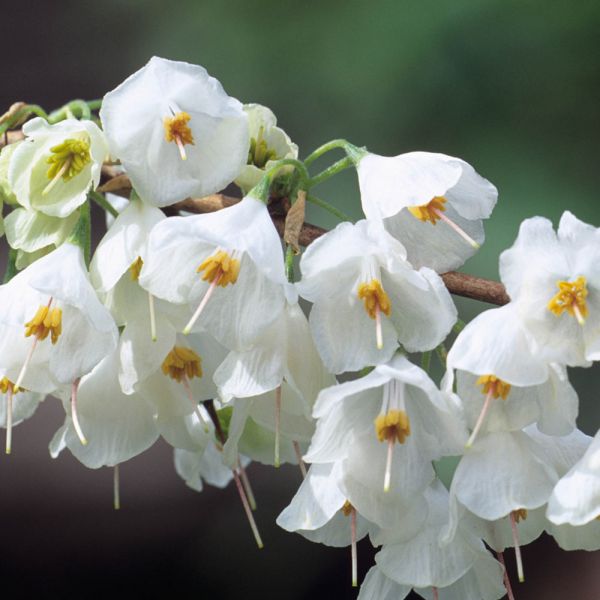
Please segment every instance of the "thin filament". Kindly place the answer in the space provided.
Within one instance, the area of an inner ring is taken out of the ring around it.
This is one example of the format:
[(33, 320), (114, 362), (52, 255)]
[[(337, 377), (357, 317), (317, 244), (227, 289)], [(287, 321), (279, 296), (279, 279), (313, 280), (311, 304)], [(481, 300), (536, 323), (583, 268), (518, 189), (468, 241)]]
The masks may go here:
[(7, 390), (6, 405), (6, 453), (7, 455), (11, 453), (12, 437), (13, 408), (13, 386), (9, 385)]
[(84, 446), (88, 444), (88, 442), (83, 433), (79, 422), (77, 410), (77, 397), (78, 387), (80, 382), (80, 378), (73, 381), (71, 388), (71, 415), (74, 428), (81, 443)]
[(282, 395), (281, 385), (276, 388), (275, 393), (275, 438), (274, 461), (274, 466), (279, 468), (280, 464), (280, 434), (281, 412), (281, 393)]
[(354, 507), (351, 510), (351, 551), (352, 573), (352, 587), (358, 587), (357, 562), (357, 513)]
[(113, 468), (113, 502), (114, 510), (120, 510), (120, 479), (119, 464), (117, 463)]
[(510, 514), (510, 520), (515, 551), (515, 556), (517, 567), (517, 571), (519, 582), (523, 583), (525, 579), (524, 574), (520, 545), (516, 521), (513, 511)]
[(294, 440), (293, 442), (293, 446), (296, 456), (301, 473), (303, 478), (306, 478), (307, 472), (306, 465), (303, 460), (301, 450), (298, 442)]
[(439, 218), (447, 224), (466, 241), (475, 249), (479, 249), (480, 245), (474, 240), (461, 228), (453, 221), (445, 215), (441, 210), (433, 208), (433, 211)]
[(223, 274), (221, 270), (215, 278), (214, 278), (201, 301), (198, 307), (190, 320), (183, 330), (183, 334), (188, 335), (205, 307), (217, 286)]
[(493, 398), (493, 390), (491, 389), (487, 393), (485, 401), (479, 416), (474, 429), (468, 441), (467, 440), (466, 448), (471, 448), (479, 432), (491, 405)]

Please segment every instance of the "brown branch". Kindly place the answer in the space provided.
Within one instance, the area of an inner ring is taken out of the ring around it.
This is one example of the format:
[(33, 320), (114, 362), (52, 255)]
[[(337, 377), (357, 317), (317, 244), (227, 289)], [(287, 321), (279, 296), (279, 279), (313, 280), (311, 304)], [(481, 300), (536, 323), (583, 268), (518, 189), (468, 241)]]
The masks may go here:
[(7, 145), (11, 144), (24, 139), (24, 135), (21, 130), (16, 130), (12, 131), (8, 131), (1, 135), (0, 136), (0, 149)]

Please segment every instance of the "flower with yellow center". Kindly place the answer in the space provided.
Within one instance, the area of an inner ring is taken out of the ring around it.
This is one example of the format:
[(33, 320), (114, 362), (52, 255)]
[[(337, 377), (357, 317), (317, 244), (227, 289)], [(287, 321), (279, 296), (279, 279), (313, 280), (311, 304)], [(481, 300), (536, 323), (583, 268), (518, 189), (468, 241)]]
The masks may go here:
[(585, 319), (588, 315), (588, 307), (586, 301), (588, 294), (585, 277), (579, 276), (573, 282), (565, 281), (558, 281), (556, 285), (560, 289), (557, 293), (549, 302), (547, 307), (554, 315), (559, 316), (566, 311), (570, 316), (575, 317), (580, 325), (585, 325)]
[(239, 259), (232, 257), (226, 251), (220, 250), (209, 257), (202, 262), (197, 269), (197, 273), (202, 273), (202, 280), (224, 287), (230, 284), (236, 283), (239, 273), (240, 267), (240, 263)]
[(194, 140), (193, 135), (188, 123), (192, 117), (186, 112), (182, 111), (175, 114), (171, 117), (164, 117), (163, 122), (165, 133), (165, 140), (168, 142), (175, 142), (178, 147), (182, 161), (187, 159), (185, 148), (186, 144), (194, 145)]
[[(11, 157), (8, 173), (8, 181), (20, 205), (29, 211), (37, 211), (47, 217), (66, 218), (86, 201), (88, 191), (99, 186), (102, 165), (108, 156), (108, 146), (103, 133), (93, 121), (85, 120), (68, 119), (52, 125), (40, 118), (35, 118), (25, 124), (22, 129), (26, 137), (26, 143), (20, 144)], [(58, 225), (47, 218), (47, 223), (38, 225), (39, 229), (47, 235), (47, 231), (56, 229)]]
[[(133, 184), (143, 201), (156, 206), (167, 206), (189, 197), (201, 197), (220, 191), (232, 182), (246, 164), (249, 146), (248, 120), (241, 103), (226, 94), (221, 85), (200, 66), (153, 57), (149, 62), (104, 97), (100, 117), (111, 148), (111, 154), (120, 160)], [(175, 144), (180, 152), (174, 151)]]
[(377, 279), (372, 279), (369, 283), (360, 283), (357, 292), (359, 299), (363, 300), (365, 309), (370, 318), (374, 319), (376, 323), (376, 341), (378, 350), (383, 348), (383, 339), (381, 321), (381, 313), (383, 312), (386, 316), (390, 316), (391, 310), (391, 302), (389, 297), (382, 287), (381, 282)]
[(143, 260), (139, 255), (131, 264), (129, 268), (130, 273), (130, 277), (132, 281), (138, 281), (139, 279), (140, 273), (143, 266)]
[(46, 305), (40, 306), (32, 319), (25, 324), (25, 337), (33, 336), (40, 341), (44, 340), (51, 334), (51, 344), (56, 344), (62, 331), (62, 309), (57, 307), (50, 308), (51, 301)]
[(480, 246), (484, 240), (483, 219), (489, 218), (497, 199), (497, 190), (491, 183), (479, 176), (471, 166), (458, 158), (429, 152), (412, 152), (392, 157), (384, 157), (356, 148), (353, 157), (357, 165), (362, 207), (368, 220), (382, 220), (387, 231), (405, 245), (408, 261), (416, 268), (426, 266), (440, 273), (459, 268)]
[(505, 401), (511, 389), (511, 385), (495, 376), (490, 374), (481, 376), (476, 380), (476, 385), (482, 386), (482, 393), (485, 395), (491, 395), (492, 398), (496, 399), (501, 397)]

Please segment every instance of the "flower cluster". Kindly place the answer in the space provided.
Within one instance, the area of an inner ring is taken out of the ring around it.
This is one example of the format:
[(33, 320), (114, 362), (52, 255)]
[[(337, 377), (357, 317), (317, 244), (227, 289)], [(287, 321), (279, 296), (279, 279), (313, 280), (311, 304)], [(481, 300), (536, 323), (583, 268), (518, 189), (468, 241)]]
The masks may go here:
[[(594, 440), (577, 430), (578, 396), (568, 380), (567, 367), (587, 367), (600, 358), (600, 231), (565, 212), (556, 233), (543, 217), (524, 221), (515, 244), (500, 256), (501, 277), (511, 301), (507, 305), (484, 312), (464, 327), (441, 274), (460, 267), (484, 242), (483, 220), (491, 216), (498, 190), (462, 159), (420, 151), (384, 158), (340, 139), (329, 142), (300, 161), (297, 148), (266, 107), (238, 102), (203, 67), (155, 58), (103, 98), (98, 118), (82, 100), (29, 120), (21, 127), (24, 139), (6, 146), (0, 155), (0, 199), (11, 207), (2, 225), (11, 250), (5, 283), (0, 288), (0, 420), (6, 428), (6, 452), (11, 453), (14, 426), (31, 415), (47, 394), (62, 399), (66, 420), (49, 444), (53, 458), (67, 448), (87, 468), (114, 467), (117, 486), (119, 464), (147, 450), (160, 436), (174, 448), (175, 469), (188, 485), (199, 492), (205, 483), (225, 488), (233, 479), (259, 548), (263, 544), (252, 514), (256, 507), (246, 468), (252, 462), (299, 465), (304, 481), (277, 521), (280, 527), (329, 546), (351, 546), (353, 585), (358, 585), (357, 542), (366, 535), (379, 550), (359, 593), (361, 599), (404, 598), (414, 589), (425, 598), (496, 599), (512, 592), (502, 552), (515, 546), (520, 580), (524, 576), (519, 547), (547, 531), (565, 549), (598, 549), (600, 538), (600, 432)], [(312, 188), (348, 167), (356, 169), (365, 219), (344, 222), (309, 245), (294, 266), (300, 249), (305, 200), (342, 214), (312, 193)], [(91, 256), (90, 201), (107, 210), (108, 229)], [(342, 149), (346, 156), (315, 176), (308, 172), (314, 162), (332, 149)], [(441, 458), (461, 456), (450, 486), (446, 487), (436, 472)], [(439, 386), (428, 373), (433, 350), (442, 357), (446, 373)], [(241, 200), (214, 195), (232, 183), (240, 189)], [(286, 214), (283, 244), (276, 225)], [(446, 339), (459, 332), (446, 358)], [(20, 125), (21, 114), (1, 126)], [(307, 319), (299, 299), (311, 304)]]

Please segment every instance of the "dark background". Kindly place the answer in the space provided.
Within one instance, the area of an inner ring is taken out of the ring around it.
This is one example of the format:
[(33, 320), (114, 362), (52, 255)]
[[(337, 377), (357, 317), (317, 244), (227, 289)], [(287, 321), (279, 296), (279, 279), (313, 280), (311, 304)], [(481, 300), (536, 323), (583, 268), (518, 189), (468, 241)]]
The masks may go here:
[[(155, 55), (202, 64), (241, 102), (261, 102), (271, 107), (304, 156), (317, 145), (335, 137), (344, 137), (383, 155), (418, 149), (442, 152), (464, 158), (500, 188), (500, 203), (486, 227), (488, 242), (464, 270), (496, 279), (498, 254), (513, 242), (521, 219), (541, 213), (557, 222), (565, 207), (592, 224), (600, 226), (598, 150), (600, 79), (599, 2), (562, 3), (509, 0), (331, 1), (107, 1), (1, 2), (0, 112), (16, 99), (39, 103), (50, 110), (75, 97), (100, 97)], [(14, 598), (111, 596), (116, 598), (167, 595), (185, 598), (356, 598), (349, 584), (349, 551), (328, 549), (278, 529), (273, 520), (290, 500), (301, 480), (297, 469), (249, 467), (259, 505), (257, 519), (267, 547), (257, 551), (233, 488), (192, 493), (174, 474), (171, 450), (162, 443), (122, 467), (122, 511), (113, 511), (111, 470), (87, 471), (67, 454), (52, 462), (46, 446), (63, 419), (59, 403), (49, 398), (30, 421), (14, 430), (13, 456), (0, 458), (0, 572), (3, 595)], [(517, 599), (597, 599), (600, 595), (600, 554), (560, 552), (549, 539), (524, 548), (527, 583), (514, 585)], [(597, 368), (571, 372), (582, 401), (580, 427), (592, 435), (600, 424)], [(359, 207), (354, 173), (347, 173), (319, 189), (319, 195), (358, 217)], [(459, 301), (459, 310), (466, 321), (484, 307), (480, 302)], [(373, 552), (365, 542), (359, 548), (360, 572), (368, 570)], [(315, 210), (309, 217), (331, 227), (336, 222)]]

